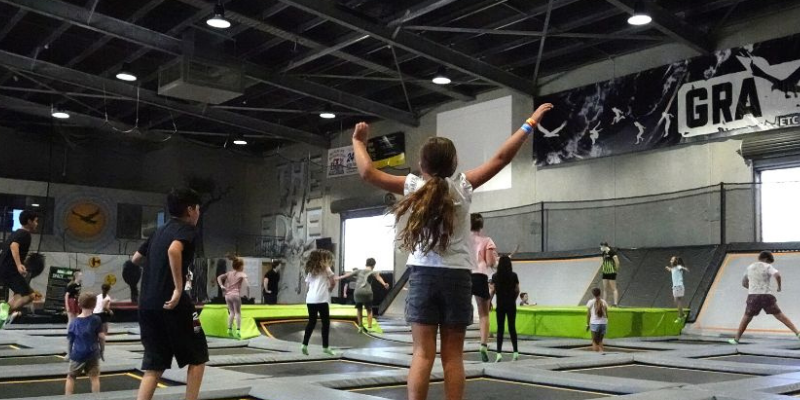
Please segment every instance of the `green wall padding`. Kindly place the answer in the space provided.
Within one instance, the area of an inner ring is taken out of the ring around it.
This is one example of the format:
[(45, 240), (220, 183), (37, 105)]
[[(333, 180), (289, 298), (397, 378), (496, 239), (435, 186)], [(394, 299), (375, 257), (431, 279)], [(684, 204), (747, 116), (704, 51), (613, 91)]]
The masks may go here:
[[(591, 339), (591, 335), (586, 329), (586, 315), (587, 309), (583, 307), (532, 307), (518, 307), (516, 323), (518, 334), (523, 335), (536, 336)], [(684, 322), (674, 323), (678, 316), (677, 309), (629, 308), (610, 308), (607, 338), (674, 336), (680, 335)], [(490, 329), (492, 333), (497, 333), (497, 328), (495, 312), (493, 309), (490, 315)]]

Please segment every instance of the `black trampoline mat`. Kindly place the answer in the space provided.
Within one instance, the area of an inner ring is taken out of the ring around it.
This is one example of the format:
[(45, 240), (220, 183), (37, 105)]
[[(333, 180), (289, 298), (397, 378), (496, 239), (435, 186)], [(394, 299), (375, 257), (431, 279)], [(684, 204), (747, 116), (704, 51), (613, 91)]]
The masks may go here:
[(719, 341), (704, 340), (696, 339), (670, 339), (662, 342), (677, 343), (691, 345), (727, 345), (727, 342)]
[[(65, 377), (57, 378), (30, 379), (7, 381), (0, 381), (0, 399), (6, 399), (24, 397), (34, 397), (60, 395), (64, 395), (65, 383)], [(122, 390), (135, 390), (139, 388), (140, 380), (140, 376), (133, 373), (101, 374), (101, 379), (100, 388), (101, 392), (106, 392)], [(75, 394), (90, 393), (91, 389), (88, 377), (81, 377), (77, 379), (75, 386)], [(64, 375), (66, 375), (67, 367), (65, 363)], [(159, 387), (167, 387), (163, 384), (159, 384)]]
[(638, 379), (665, 382), (680, 382), (690, 384), (701, 384), (744, 379), (753, 375), (711, 371), (688, 369), (654, 366), (638, 364), (624, 365), (584, 369), (568, 370), (571, 372), (596, 375)]
[(276, 351), (268, 350), (249, 347), (228, 347), (226, 348), (209, 348), (208, 350), (210, 356), (220, 355), (241, 355), (256, 354), (279, 353)]
[[(464, 361), (481, 361), (480, 351), (469, 351), (464, 353)], [(524, 354), (520, 354), (519, 360), (540, 359), (550, 358), (552, 357)], [(502, 362), (510, 362), (512, 359), (512, 353), (503, 353), (503, 357)], [(496, 352), (489, 351), (489, 362), (495, 362), (496, 356)]]
[[(631, 353), (646, 352), (655, 351), (660, 351), (655, 349), (649, 349), (626, 347), (608, 346), (604, 346), (604, 352), (608, 352)], [(592, 351), (591, 345), (589, 346), (575, 347), (571, 349), (577, 350), (586, 351)]]
[(291, 362), (252, 364), (238, 366), (234, 365), (225, 366), (220, 368), (245, 373), (278, 377), (333, 374), (346, 374), (364, 372), (373, 372), (391, 370), (399, 368), (377, 364), (368, 363), (345, 360), (324, 360), (320, 361), (311, 361)]
[[(467, 379), (464, 394), (464, 400), (531, 400), (536, 399), (559, 400), (571, 400), (590, 399), (611, 396), (607, 394), (525, 383), (488, 378)], [(384, 398), (398, 400), (404, 400), (408, 398), (407, 385), (392, 386), (357, 389), (351, 391)], [(444, 399), (444, 382), (431, 382), (428, 395), (428, 399)]]
[(130, 340), (110, 341), (106, 341), (106, 346), (128, 345), (133, 345), (142, 344), (141, 340), (137, 339), (135, 340)]
[(793, 366), (800, 367), (800, 358), (792, 358), (768, 356), (737, 354), (735, 355), (712, 357), (706, 358), (718, 361), (726, 361), (751, 364), (766, 364), (770, 365)]
[[(362, 348), (391, 347), (402, 345), (394, 342), (373, 337), (367, 334), (359, 333), (357, 326), (353, 321), (339, 320), (331, 320), (329, 336), (329, 346), (336, 348)], [(289, 321), (268, 321), (262, 322), (262, 326), (268, 335), (277, 339), (294, 342), (302, 343), (307, 322), (307, 320), (293, 320)], [(310, 339), (310, 345), (322, 345), (321, 330), (321, 321), (318, 320), (314, 331)]]
[(66, 361), (64, 357), (56, 355), (48, 355), (44, 356), (34, 356), (12, 357), (4, 357), (0, 358), (0, 366), (29, 365), (39, 364), (60, 363), (64, 363), (66, 366)]

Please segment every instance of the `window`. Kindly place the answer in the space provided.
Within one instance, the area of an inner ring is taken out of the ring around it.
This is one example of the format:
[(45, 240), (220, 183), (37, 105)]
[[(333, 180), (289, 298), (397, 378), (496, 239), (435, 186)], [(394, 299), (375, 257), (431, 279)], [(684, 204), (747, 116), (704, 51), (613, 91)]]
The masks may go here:
[(761, 189), (760, 203), (761, 207), (761, 219), (762, 241), (767, 242), (779, 242), (800, 241), (800, 232), (797, 228), (800, 224), (800, 208), (797, 204), (797, 200), (800, 196), (800, 167), (764, 170), (760, 171)]
[(395, 244), (394, 215), (384, 215), (382, 209), (371, 212), (369, 216), (344, 217), (343, 224), (343, 264), (340, 270), (344, 272), (350, 271), (354, 268), (363, 268), (367, 258), (374, 258), (376, 262), (375, 271), (394, 271)]

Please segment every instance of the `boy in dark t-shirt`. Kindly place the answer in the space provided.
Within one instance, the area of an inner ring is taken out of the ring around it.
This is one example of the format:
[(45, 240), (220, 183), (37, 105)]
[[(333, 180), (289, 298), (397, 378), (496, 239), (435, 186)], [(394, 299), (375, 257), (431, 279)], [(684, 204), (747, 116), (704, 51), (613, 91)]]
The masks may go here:
[(195, 227), (199, 218), (199, 195), (191, 189), (174, 189), (168, 194), (167, 201), (170, 220), (150, 237), (133, 256), (132, 261), (139, 266), (147, 258), (143, 268), (139, 304), (139, 321), (144, 354), (141, 369), (145, 371), (138, 394), (137, 400), (150, 400), (164, 370), (170, 368), (174, 356), (180, 368), (188, 364), (185, 399), (190, 400), (197, 399), (203, 376), (205, 364), (208, 360), (207, 343), (192, 301), (184, 289), (184, 282), (194, 257), (195, 245)]
[(79, 296), (78, 303), (82, 311), (68, 326), (68, 344), (69, 370), (65, 384), (65, 395), (73, 395), (76, 378), (81, 375), (87, 375), (90, 380), (92, 393), (100, 393), (100, 360), (102, 356), (105, 338), (100, 317), (93, 314), (97, 299), (93, 293), (84, 293)]
[(16, 311), (33, 301), (33, 291), (25, 278), (28, 273), (24, 263), (31, 245), (32, 237), (31, 233), (35, 231), (38, 226), (38, 214), (27, 210), (20, 213), (19, 220), (22, 227), (10, 235), (0, 248), (0, 282), (6, 285), (14, 294), (8, 303), (0, 303), (0, 326), (9, 323), (13, 320)]

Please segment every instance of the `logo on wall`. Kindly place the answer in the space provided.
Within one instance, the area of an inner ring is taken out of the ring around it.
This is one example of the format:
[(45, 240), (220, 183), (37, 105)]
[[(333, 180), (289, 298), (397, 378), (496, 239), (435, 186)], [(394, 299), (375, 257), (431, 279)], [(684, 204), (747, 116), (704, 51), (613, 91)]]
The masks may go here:
[[(380, 168), (397, 166), (405, 164), (405, 137), (403, 131), (369, 139), (367, 145), (367, 149), (373, 161), (374, 168)], [(328, 161), (327, 178), (351, 175), (358, 173), (357, 167), (355, 161), (354, 151), (352, 146), (346, 146), (328, 150)]]
[(100, 258), (95, 256), (90, 258), (88, 263), (91, 268), (97, 268), (101, 266), (102, 264), (102, 262)]
[(67, 208), (66, 222), (67, 228), (72, 234), (78, 237), (87, 239), (95, 237), (102, 233), (106, 225), (106, 214), (101, 206), (92, 202), (85, 201), (76, 203)]
[(657, 68), (536, 99), (538, 104), (552, 102), (556, 107), (535, 130), (534, 155), (537, 165), (543, 166), (584, 159), (623, 154), (671, 146), (679, 144), (800, 125), (800, 58), (797, 51), (788, 51), (800, 47), (800, 34), (726, 50)]
[(110, 285), (110, 286), (114, 286), (116, 284), (117, 280), (115, 274), (107, 274), (104, 279), (104, 283)]

